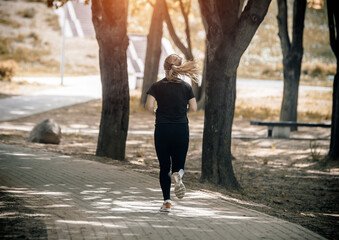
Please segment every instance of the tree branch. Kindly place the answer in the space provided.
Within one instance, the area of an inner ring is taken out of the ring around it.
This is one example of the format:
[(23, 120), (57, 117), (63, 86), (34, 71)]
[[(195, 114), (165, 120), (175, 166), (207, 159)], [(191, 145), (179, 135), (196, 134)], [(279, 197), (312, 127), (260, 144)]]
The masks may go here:
[(240, 59), (242, 55), (245, 51), (250, 43), (256, 31), (266, 15), (271, 0), (249, 0), (235, 28), (235, 36), (233, 40), (233, 50), (231, 54), (229, 54), (232, 58), (234, 63), (239, 63)]
[(175, 44), (185, 56), (185, 58), (189, 60), (193, 59), (193, 57), (192, 52), (187, 49), (181, 41), (177, 35), (175, 31), (171, 20), (169, 14), (166, 2), (165, 0), (162, 0), (162, 3), (164, 11), (164, 18), (167, 25), (167, 27), (171, 36)]
[(281, 43), (283, 55), (285, 55), (289, 52), (291, 45), (288, 32), (288, 16), (287, 12), (288, 12), (287, 8), (287, 4), (286, 0), (279, 0), (277, 1), (278, 7), (278, 12), (277, 19), (279, 31), (278, 33)]
[(189, 24), (188, 15), (189, 9), (188, 12), (185, 11), (182, 0), (179, 0), (180, 4), (180, 8), (185, 21), (186, 29), (185, 29), (187, 44), (188, 48), (186, 49), (191, 53), (192, 57), (191, 59), (186, 59), (189, 60), (193, 60), (192, 48), (191, 45), (190, 31)]
[(221, 1), (215, 1), (216, 9), (219, 19), (223, 19), (227, 16), (228, 21), (221, 20), (222, 25), (222, 29), (223, 35), (227, 35), (232, 34), (232, 32), (234, 28), (234, 26), (236, 26), (239, 19), (240, 0), (223, 0)]
[(148, 2), (154, 9), (154, 4), (149, 0), (147, 0), (147, 4)]
[[(101, 8), (102, 8), (101, 1), (93, 1), (92, 6), (91, 4), (92, 17), (92, 21), (94, 26), (99, 26), (102, 19)], [(97, 38), (99, 37), (99, 33), (98, 35), (97, 30), (99, 29), (94, 27), (96, 34)]]
[(239, 6), (238, 17), (240, 18), (241, 15), (243, 11), (246, 1), (247, 0), (240, 0), (239, 2)]
[(209, 49), (207, 56), (208, 60), (208, 62), (213, 60), (215, 56), (215, 52), (217, 51), (218, 47), (223, 40), (223, 30), (221, 21), (215, 2), (210, 0), (199, 0), (199, 4), (204, 27), (205, 27), (207, 42), (206, 44)]
[(303, 45), (303, 35), (304, 25), (306, 6), (306, 0), (296, 0), (294, 1), (293, 18), (293, 23), (292, 44), (292, 48), (295, 48), (302, 49)]
[(339, 32), (339, 14), (335, 14), (335, 4), (333, 0), (327, 0), (328, 21), (329, 29), (330, 44), (333, 52), (338, 60), (338, 56), (339, 57), (337, 50), (338, 52), (337, 46), (339, 46), (339, 40), (338, 36)]

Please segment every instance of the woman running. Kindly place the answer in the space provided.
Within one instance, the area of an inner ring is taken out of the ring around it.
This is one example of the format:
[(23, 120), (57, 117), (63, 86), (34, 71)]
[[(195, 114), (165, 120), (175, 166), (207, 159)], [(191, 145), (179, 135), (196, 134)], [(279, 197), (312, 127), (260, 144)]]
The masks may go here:
[(186, 190), (182, 180), (184, 173), (184, 169), (189, 142), (189, 130), (187, 112), (195, 112), (197, 108), (196, 100), (191, 87), (188, 83), (179, 78), (179, 75), (187, 76), (193, 81), (198, 82), (198, 68), (195, 62), (191, 61), (182, 64), (182, 58), (175, 54), (171, 54), (165, 59), (164, 68), (166, 74), (165, 78), (153, 84), (147, 92), (146, 109), (154, 113), (155, 100), (157, 103), (156, 116), (154, 138), (156, 151), (160, 167), (160, 174), (159, 178), (164, 200), (163, 206), (162, 204), (160, 211), (170, 211), (171, 207), (170, 189), (171, 183), (171, 175), (170, 171), (172, 166), (172, 179), (175, 185), (175, 194), (180, 200), (184, 197)]

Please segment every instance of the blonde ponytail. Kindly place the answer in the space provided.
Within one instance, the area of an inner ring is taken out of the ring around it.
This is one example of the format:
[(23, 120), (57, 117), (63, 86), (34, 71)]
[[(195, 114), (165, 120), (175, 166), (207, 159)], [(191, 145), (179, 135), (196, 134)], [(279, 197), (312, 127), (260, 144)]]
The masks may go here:
[(189, 77), (190, 79), (198, 84), (199, 83), (198, 74), (199, 69), (198, 66), (195, 61), (190, 61), (183, 63), (182, 62), (182, 58), (175, 54), (170, 54), (165, 60), (164, 65), (164, 69), (166, 74), (166, 78), (170, 81), (174, 82), (178, 82), (181, 80), (178, 80), (178, 75), (181, 75)]

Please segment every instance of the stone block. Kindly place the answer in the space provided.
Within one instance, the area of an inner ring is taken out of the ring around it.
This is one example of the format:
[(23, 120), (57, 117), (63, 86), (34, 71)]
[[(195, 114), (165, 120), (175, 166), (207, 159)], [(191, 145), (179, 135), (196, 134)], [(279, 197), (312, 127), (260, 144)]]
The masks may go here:
[(288, 127), (274, 126), (276, 127), (273, 127), (272, 133), (272, 137), (277, 138), (289, 138), (290, 136), (290, 127), (286, 126)]

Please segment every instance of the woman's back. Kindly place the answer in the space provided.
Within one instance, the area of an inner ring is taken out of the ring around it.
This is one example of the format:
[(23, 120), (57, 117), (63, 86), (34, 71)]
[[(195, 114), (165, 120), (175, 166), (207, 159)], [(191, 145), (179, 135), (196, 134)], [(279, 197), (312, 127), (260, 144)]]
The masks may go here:
[(194, 95), (191, 86), (187, 83), (181, 80), (175, 82), (169, 81), (165, 78), (153, 84), (150, 89), (147, 93), (151, 95), (156, 99), (158, 106), (156, 113), (156, 123), (187, 123), (187, 106), (189, 99), (194, 98)]

